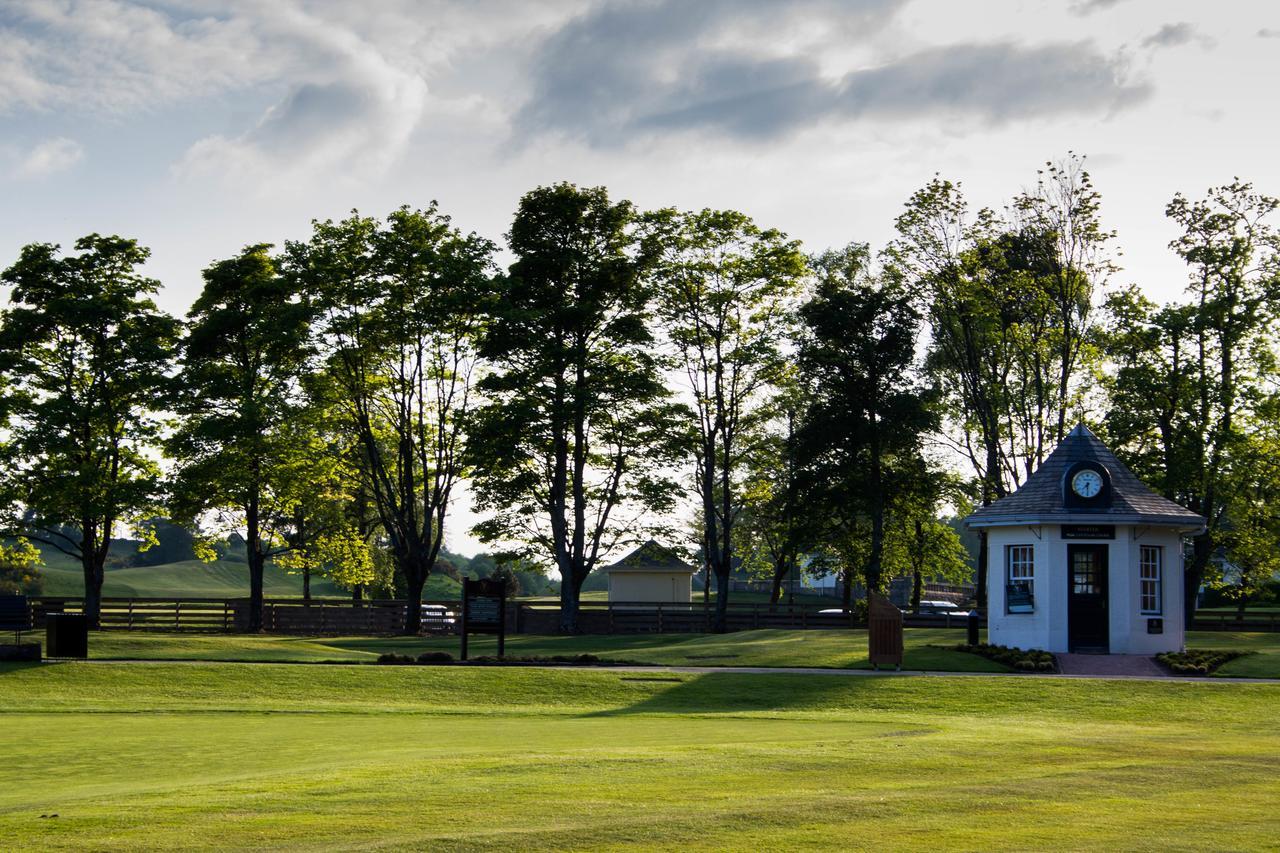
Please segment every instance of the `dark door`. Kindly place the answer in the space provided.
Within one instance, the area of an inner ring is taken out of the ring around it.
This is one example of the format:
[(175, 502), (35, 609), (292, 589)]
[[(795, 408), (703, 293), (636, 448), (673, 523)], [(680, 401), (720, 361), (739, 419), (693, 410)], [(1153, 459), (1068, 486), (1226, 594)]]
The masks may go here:
[(1068, 611), (1069, 647), (1071, 651), (1108, 653), (1109, 649), (1109, 637), (1107, 603), (1107, 565), (1108, 545), (1068, 545), (1069, 581)]

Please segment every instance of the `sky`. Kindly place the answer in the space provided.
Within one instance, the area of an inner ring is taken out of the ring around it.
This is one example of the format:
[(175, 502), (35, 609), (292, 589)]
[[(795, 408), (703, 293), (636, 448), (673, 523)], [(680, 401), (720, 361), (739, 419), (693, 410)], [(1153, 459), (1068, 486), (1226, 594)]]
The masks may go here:
[[(521, 193), (558, 180), (601, 186), (641, 207), (736, 208), (801, 240), (811, 252), (857, 240), (883, 247), (905, 199), (936, 174), (961, 182), (973, 204), (999, 207), (1036, 181), (1037, 168), (1072, 151), (1086, 156), (1120, 255), (1115, 285), (1136, 283), (1158, 300), (1178, 298), (1187, 274), (1166, 246), (1177, 233), (1162, 211), (1177, 191), (1194, 197), (1237, 176), (1280, 195), (1280, 3), (1263, 0), (982, 0), (699, 0), (249, 1), (0, 0), (0, 263), (7, 266), (26, 242), (70, 243), (91, 231), (135, 237), (153, 251), (146, 271), (162, 282), (161, 307), (184, 314), (201, 287), (200, 270), (249, 244), (306, 238), (312, 220), (438, 203), (460, 227), (501, 241)], [(476, 550), (464, 505), (449, 545), (467, 554)]]

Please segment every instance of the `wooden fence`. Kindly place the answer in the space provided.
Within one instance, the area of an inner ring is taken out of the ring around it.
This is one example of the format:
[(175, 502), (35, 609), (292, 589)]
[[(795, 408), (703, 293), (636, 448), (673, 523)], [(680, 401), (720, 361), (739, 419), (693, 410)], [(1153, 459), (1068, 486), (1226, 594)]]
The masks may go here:
[(1254, 631), (1273, 632), (1280, 631), (1280, 611), (1261, 612), (1255, 611), (1246, 611), (1243, 619), (1238, 618), (1238, 614), (1234, 612), (1212, 612), (1198, 611), (1188, 630), (1225, 631)]
[[(100, 625), (105, 629), (201, 632), (246, 632), (249, 625), (249, 599), (181, 598), (103, 598)], [(404, 624), (406, 602), (402, 600), (369, 600), (354, 602), (349, 599), (265, 599), (263, 610), (263, 630), (275, 633), (306, 635), (319, 634), (387, 634), (399, 632)], [(435, 608), (423, 611), (423, 630), (427, 633), (455, 634), (459, 602), (422, 602)], [(83, 598), (40, 597), (31, 599), (33, 618), (37, 627), (43, 627), (46, 613), (83, 612)]]

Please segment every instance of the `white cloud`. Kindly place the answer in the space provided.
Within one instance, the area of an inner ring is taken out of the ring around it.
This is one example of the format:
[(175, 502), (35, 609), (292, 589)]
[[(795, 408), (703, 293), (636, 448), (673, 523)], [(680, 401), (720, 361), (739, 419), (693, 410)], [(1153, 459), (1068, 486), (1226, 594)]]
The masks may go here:
[(37, 179), (68, 170), (81, 161), (85, 155), (81, 145), (72, 139), (59, 137), (43, 140), (25, 153), (18, 156), (18, 161), (12, 170), (12, 176), (19, 179)]

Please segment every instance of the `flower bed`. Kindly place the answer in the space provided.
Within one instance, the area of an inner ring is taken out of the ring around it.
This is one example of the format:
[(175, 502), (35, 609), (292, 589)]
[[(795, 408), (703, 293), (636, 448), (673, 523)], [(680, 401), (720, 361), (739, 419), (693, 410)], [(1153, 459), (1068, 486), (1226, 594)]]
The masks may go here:
[(1031, 649), (1027, 650), (983, 643), (974, 645), (964, 644), (953, 646), (954, 650), (978, 655), (1005, 665), (1018, 672), (1057, 672), (1057, 663), (1053, 655), (1047, 651)]
[(1171, 652), (1158, 654), (1156, 658), (1159, 663), (1175, 674), (1184, 675), (1208, 675), (1224, 664), (1231, 660), (1244, 656), (1248, 652), (1225, 650), (1189, 650), (1182, 652)]

